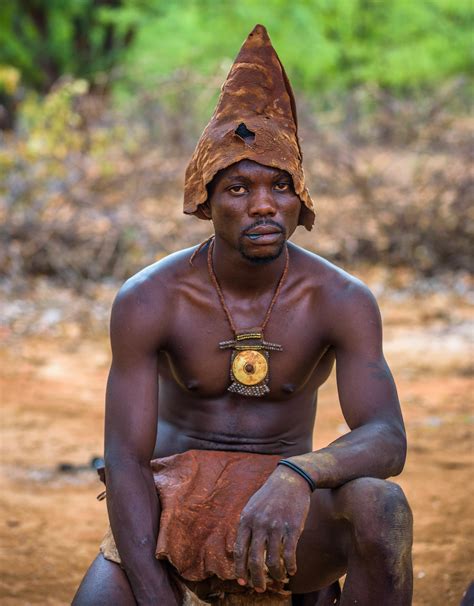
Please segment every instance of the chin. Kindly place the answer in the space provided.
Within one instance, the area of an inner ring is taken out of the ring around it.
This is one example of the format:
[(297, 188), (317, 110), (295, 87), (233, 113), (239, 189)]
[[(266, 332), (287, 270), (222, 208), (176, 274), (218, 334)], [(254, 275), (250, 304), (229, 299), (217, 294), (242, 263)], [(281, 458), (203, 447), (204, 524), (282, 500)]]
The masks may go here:
[(255, 254), (255, 251), (248, 251), (242, 244), (239, 248), (239, 251), (244, 259), (252, 263), (257, 264), (267, 264), (272, 262), (280, 257), (284, 249), (286, 241), (283, 241), (279, 246), (275, 247), (264, 247), (268, 250), (264, 251), (259, 251), (259, 254)]

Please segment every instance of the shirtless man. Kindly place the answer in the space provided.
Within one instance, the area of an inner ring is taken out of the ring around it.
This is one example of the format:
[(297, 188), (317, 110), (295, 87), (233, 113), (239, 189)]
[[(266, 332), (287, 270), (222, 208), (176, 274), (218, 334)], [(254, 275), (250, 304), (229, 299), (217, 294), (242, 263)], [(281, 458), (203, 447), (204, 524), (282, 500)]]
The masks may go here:
[[(174, 605), (180, 603), (164, 562), (154, 557), (160, 522), (160, 509), (149, 460), (194, 450), (234, 451), (278, 455), (291, 465), (279, 464), (248, 501), (241, 514), (234, 547), (235, 577), (240, 585), (264, 592), (268, 576), (280, 581), (288, 576), (294, 604), (316, 605), (319, 592), (347, 573), (340, 604), (402, 606), (411, 604), (412, 584), (411, 551), (411, 512), (401, 488), (385, 479), (401, 473), (406, 455), (406, 437), (394, 382), (382, 352), (381, 318), (374, 297), (360, 281), (320, 257), (287, 241), (300, 223), (306, 224), (311, 207), (291, 163), (257, 162), (253, 144), (259, 137), (258, 124), (249, 117), (245, 124), (235, 124), (236, 144), (248, 152), (228, 164), (227, 145), (207, 186), (206, 200), (198, 203), (199, 217), (212, 220), (215, 237), (203, 247), (180, 251), (138, 273), (124, 284), (113, 306), (111, 324), (113, 360), (107, 388), (105, 454), (109, 518), (122, 566), (97, 555), (73, 601), (74, 605)], [(263, 343), (281, 344), (282, 350), (264, 350), (270, 373), (263, 375), (264, 395), (245, 395), (235, 367), (229, 381), (229, 365), (239, 352), (220, 349), (218, 343), (232, 339), (231, 322), (238, 334), (260, 326), (268, 316)], [(311, 452), (318, 389), (329, 377), (335, 361), (340, 405), (350, 431), (325, 448)], [(257, 26), (240, 52), (255, 53), (270, 44), (264, 28)], [(287, 95), (292, 93), (283, 71)], [(226, 103), (224, 86), (219, 105)], [(237, 390), (229, 391), (231, 379)]]

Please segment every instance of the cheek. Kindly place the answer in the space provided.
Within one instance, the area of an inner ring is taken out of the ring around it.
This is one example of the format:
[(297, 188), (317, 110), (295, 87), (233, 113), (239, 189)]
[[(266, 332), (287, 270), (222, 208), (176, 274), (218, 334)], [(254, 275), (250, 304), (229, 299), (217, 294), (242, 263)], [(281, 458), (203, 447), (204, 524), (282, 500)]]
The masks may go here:
[(287, 238), (290, 238), (295, 231), (298, 225), (301, 211), (301, 202), (299, 198), (295, 196), (295, 197), (282, 211), (282, 217), (286, 227), (287, 234)]
[(220, 204), (219, 207), (214, 207), (214, 211), (212, 214), (212, 219), (215, 227), (229, 232), (238, 228), (242, 219), (243, 211), (240, 204)]
[(290, 223), (295, 222), (295, 220), (297, 224), (301, 210), (301, 201), (296, 195), (291, 197), (291, 198), (287, 203), (282, 209), (282, 214), (287, 218)]
[(237, 205), (233, 204), (235, 205), (226, 204), (228, 205), (224, 205), (221, 209), (221, 217), (225, 220), (234, 219), (242, 216), (242, 208), (241, 208)]

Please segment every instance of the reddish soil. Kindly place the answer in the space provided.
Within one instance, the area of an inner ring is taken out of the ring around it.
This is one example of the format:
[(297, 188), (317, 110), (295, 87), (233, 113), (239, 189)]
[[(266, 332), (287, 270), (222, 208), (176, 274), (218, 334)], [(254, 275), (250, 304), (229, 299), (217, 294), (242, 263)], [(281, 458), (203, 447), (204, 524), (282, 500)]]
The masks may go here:
[[(58, 472), (57, 463), (87, 464), (93, 456), (102, 453), (103, 399), (109, 354), (106, 339), (17, 337), (8, 334), (7, 345), (0, 353), (2, 408), (2, 458), (0, 543), (2, 547), (0, 600), (4, 606), (31, 604), (53, 605), (68, 604), (86, 568), (94, 556), (107, 524), (105, 504), (94, 499), (101, 488), (93, 471)], [(432, 297), (389, 302), (382, 304), (386, 327), (386, 353), (397, 380), (409, 437), (409, 454), (405, 471), (397, 480), (404, 489), (413, 508), (415, 523), (414, 560), (415, 586), (414, 606), (457, 606), (473, 575), (474, 550), (473, 543), (472, 469), (473, 465), (472, 384), (468, 367), (472, 352), (469, 348), (468, 310), (464, 302), (452, 297), (437, 300)], [(338, 407), (334, 381), (330, 381), (322, 391), (314, 445), (319, 448), (346, 430)]]

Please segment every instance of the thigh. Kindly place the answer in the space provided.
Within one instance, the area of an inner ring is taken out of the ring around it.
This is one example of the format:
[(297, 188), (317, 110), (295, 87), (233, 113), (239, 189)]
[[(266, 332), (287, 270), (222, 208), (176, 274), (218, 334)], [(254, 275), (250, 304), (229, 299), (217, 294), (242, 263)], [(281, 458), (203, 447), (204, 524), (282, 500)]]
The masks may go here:
[(88, 570), (72, 602), (72, 606), (135, 606), (136, 602), (133, 595), (129, 582), (125, 573), (119, 565), (104, 558), (102, 554), (98, 554)]
[(290, 589), (295, 593), (309, 593), (327, 587), (346, 573), (350, 540), (350, 527), (348, 523), (340, 514), (336, 505), (335, 496), (337, 490), (327, 489), (317, 489), (312, 496), (310, 508), (303, 532), (297, 545), (297, 571), (290, 581)]

